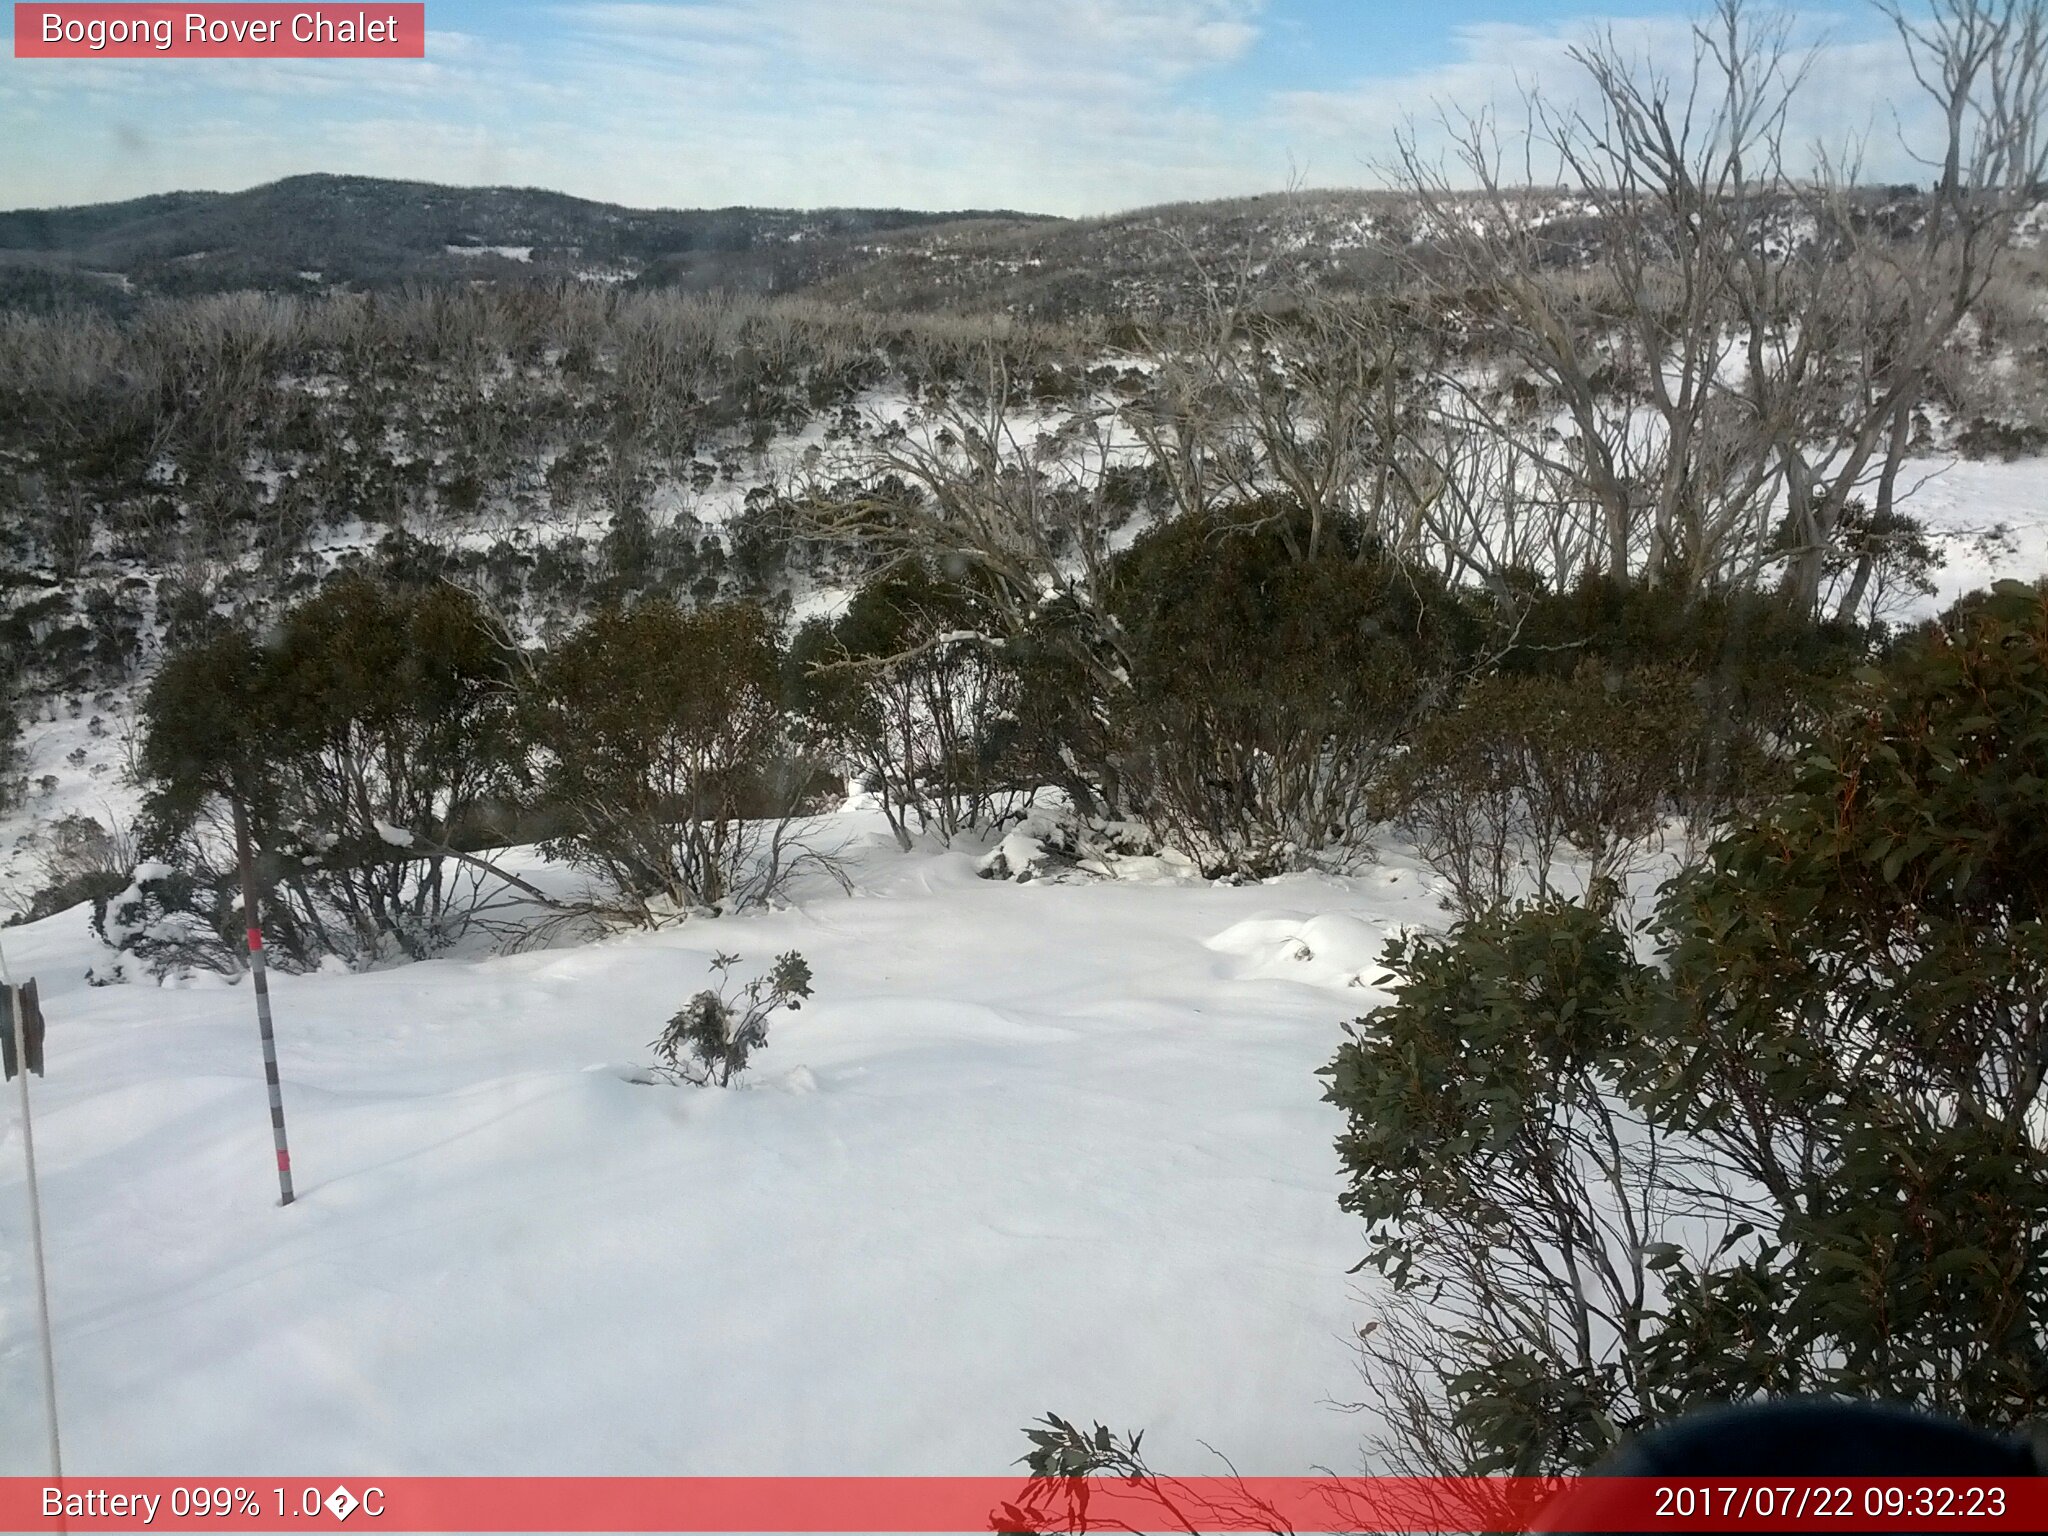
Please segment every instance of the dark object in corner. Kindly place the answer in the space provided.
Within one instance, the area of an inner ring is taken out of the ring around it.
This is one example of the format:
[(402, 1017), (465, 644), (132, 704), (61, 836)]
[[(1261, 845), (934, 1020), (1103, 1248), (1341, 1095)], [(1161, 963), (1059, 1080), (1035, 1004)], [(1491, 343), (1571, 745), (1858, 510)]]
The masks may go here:
[(1825, 1399), (1792, 1399), (1703, 1410), (1628, 1442), (1546, 1509), (1535, 1529), (1557, 1533), (1600, 1528), (1600, 1520), (1584, 1518), (1601, 1508), (1600, 1478), (1839, 1477), (2015, 1478), (2042, 1475), (2048, 1467), (2031, 1444), (1897, 1406)]

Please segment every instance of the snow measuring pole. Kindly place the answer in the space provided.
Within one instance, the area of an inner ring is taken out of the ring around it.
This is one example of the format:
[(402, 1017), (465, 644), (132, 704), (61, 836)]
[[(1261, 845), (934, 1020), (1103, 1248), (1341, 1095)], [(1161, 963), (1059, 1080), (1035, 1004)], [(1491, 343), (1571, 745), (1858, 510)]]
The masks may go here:
[(251, 973), (261, 1038), (282, 1206), (292, 1204), (294, 1197), (271, 1010), (250, 839), (245, 808), (239, 796), (232, 801)]
[(5, 1024), (11, 1035), (11, 1048), (6, 1055), (10, 1075), (19, 1074), (22, 1133), (33, 1261), (37, 1294), (49, 1454), (52, 1475), (60, 1481), (63, 1477), (43, 1232), (27, 1082), (30, 1072), (42, 1073), (41, 1021), (33, 981), (18, 989), (13, 984), (4, 951), (0, 949), (0, 987), (4, 987), (7, 1017)]

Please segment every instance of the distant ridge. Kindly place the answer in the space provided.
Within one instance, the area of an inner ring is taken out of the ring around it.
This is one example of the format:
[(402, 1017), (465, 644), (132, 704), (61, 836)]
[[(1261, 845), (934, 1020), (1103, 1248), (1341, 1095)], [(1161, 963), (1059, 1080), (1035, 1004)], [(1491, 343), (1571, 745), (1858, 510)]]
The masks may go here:
[(1066, 219), (1009, 210), (811, 209), (634, 209), (540, 189), (453, 185), (312, 173), (233, 193), (174, 192), (107, 204), (0, 212), (0, 308), (130, 310), (150, 298), (249, 290), (301, 295), (444, 284), (508, 286), (559, 281), (777, 296), (804, 293), (825, 301), (886, 310), (990, 312), (1054, 319), (1177, 307), (1189, 303), (1207, 270), (1231, 270), (1249, 250), (1286, 249), (1288, 272), (1339, 287), (1370, 284), (1384, 264), (1385, 232), (1398, 223), (1397, 199), (1375, 191), (1275, 194), (1147, 208), (1096, 219)]
[[(878, 311), (992, 313), (1045, 321), (1203, 310), (1211, 283), (1252, 279), (1264, 293), (1371, 290), (1388, 283), (1433, 235), (1412, 199), (1394, 191), (1298, 191), (1157, 206), (1083, 220), (1000, 210), (926, 211), (870, 208), (637, 210), (538, 189), (461, 187), (343, 175), (302, 175), (235, 193), (178, 192), (109, 204), (0, 213), (0, 309), (88, 307), (119, 313), (151, 298), (246, 290), (303, 295), (442, 284), (506, 286), (562, 282), (775, 296), (795, 295)], [(1592, 259), (1603, 232), (1583, 199), (1554, 189), (1528, 189), (1547, 243), (1544, 261), (1566, 267)], [(1911, 229), (1919, 195), (1911, 186), (1861, 190), (1868, 216), (1887, 228)]]
[(821, 247), (877, 233), (941, 224), (992, 222), (1008, 227), (1041, 221), (1038, 216), (1007, 211), (961, 210), (727, 208), (643, 211), (538, 189), (460, 186), (314, 173), (231, 193), (176, 192), (105, 204), (0, 212), (0, 303), (77, 302), (115, 306), (145, 294), (183, 294), (248, 289), (301, 293), (336, 287), (374, 289), (419, 282), (568, 278), (627, 283), (661, 263), (668, 279), (770, 292), (794, 290), (814, 278)]

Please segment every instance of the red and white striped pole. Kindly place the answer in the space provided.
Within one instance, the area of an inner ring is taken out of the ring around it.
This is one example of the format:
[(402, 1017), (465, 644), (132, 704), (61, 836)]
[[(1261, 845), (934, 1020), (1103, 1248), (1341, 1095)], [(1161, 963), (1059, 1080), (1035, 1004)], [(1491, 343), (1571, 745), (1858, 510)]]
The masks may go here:
[(260, 1030), (282, 1205), (290, 1205), (294, 1197), (272, 1018), (249, 831), (244, 807), (239, 797), (233, 801), (233, 808), (250, 964)]

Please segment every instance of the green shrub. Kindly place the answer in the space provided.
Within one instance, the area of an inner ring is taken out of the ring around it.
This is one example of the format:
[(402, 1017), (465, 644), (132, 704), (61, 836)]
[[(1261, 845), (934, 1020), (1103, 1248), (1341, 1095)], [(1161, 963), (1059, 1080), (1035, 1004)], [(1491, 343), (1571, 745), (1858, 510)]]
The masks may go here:
[(687, 612), (663, 601), (601, 612), (545, 657), (527, 686), (521, 717), (533, 753), (528, 768), (528, 797), (550, 827), (545, 850), (601, 877), (635, 920), (759, 899), (787, 873), (785, 835), (811, 781), (810, 766), (795, 756), (775, 634), (762, 610), (738, 602)]
[(1490, 648), (1499, 652), (1498, 670), (1508, 676), (1570, 677), (1590, 661), (1610, 673), (1648, 667), (1664, 667), (1688, 676), (1701, 727), (1698, 755), (1684, 786), (1687, 813), (1706, 821), (1718, 820), (1782, 786), (1786, 749), (1816, 729), (1821, 708), (1853, 671), (1872, 656), (1875, 635), (1851, 624), (1818, 622), (1769, 593), (1731, 590), (1686, 592), (1590, 574), (1563, 592), (1534, 591), (1506, 610)]
[(1450, 904), (1469, 915), (1523, 895), (1559, 895), (1559, 859), (1574, 854), (1585, 861), (1584, 890), (1618, 881), (1635, 872), (1642, 855), (1660, 847), (1666, 819), (1688, 807), (1708, 751), (1700, 678), (1657, 665), (1613, 672), (1588, 659), (1571, 675), (1495, 676), (1470, 685), (1453, 707), (1425, 719), (1389, 777), (1388, 795), (1423, 859), (1447, 882)]
[(726, 1087), (749, 1066), (753, 1052), (766, 1045), (768, 1022), (779, 1010), (797, 1011), (812, 994), (811, 971), (801, 954), (793, 950), (780, 955), (769, 972), (746, 983), (735, 996), (729, 995), (724, 977), (738, 961), (737, 955), (721, 953), (712, 960), (712, 969), (721, 978), (719, 986), (700, 991), (672, 1017), (654, 1045), (657, 1070), (674, 1079), (700, 1086)]
[(1652, 1327), (1632, 1311), (1650, 1296), (1645, 1258), (1615, 1232), (1632, 1218), (1648, 1223), (1644, 1239), (1664, 1238), (1668, 1210), (1640, 1206), (1644, 1169), (1668, 1154), (1666, 1134), (1630, 1110), (1623, 1093), (1652, 976), (1634, 957), (1627, 937), (1599, 910), (1555, 901), (1464, 918), (1445, 935), (1397, 939), (1383, 958), (1397, 979), (1392, 1002), (1357, 1023), (1328, 1068), (1326, 1097), (1345, 1111), (1347, 1128), (1337, 1145), (1348, 1183), (1339, 1203), (1368, 1222), (1367, 1262), (1393, 1287), (1361, 1358), (1387, 1428), (1376, 1470), (1440, 1474), (1539, 1474), (1587, 1466), (1654, 1411), (1636, 1337)]
[(1112, 689), (1104, 678), (1130, 674), (1102, 645), (1103, 617), (1087, 613), (1071, 595), (1061, 593), (1040, 604), (1021, 627), (1005, 636), (1002, 657), (1012, 690), (1000, 755), (1006, 779), (1019, 788), (1056, 787), (1086, 816), (1121, 819), (1130, 808), (1124, 733), (1126, 720), (1115, 704), (1123, 689)]
[(459, 855), (498, 840), (494, 811), (510, 754), (510, 652), (479, 605), (452, 587), (396, 589), (347, 575), (286, 615), (267, 645), (233, 629), (174, 651), (161, 666), (142, 704), (141, 773), (148, 787), (141, 841), (145, 856), (178, 866), (200, 890), (233, 886), (234, 856), (225, 813), (235, 803), (244, 809), (267, 892), (266, 933), (285, 963), (309, 963), (324, 953), (366, 962), (394, 949), (416, 958), (445, 943), (464, 922), (478, 894), (475, 868)]
[(1269, 873), (1298, 865), (1327, 849), (1356, 855), (1371, 822), (1371, 793), (1386, 767), (1424, 716), (1445, 697), (1471, 641), (1461, 608), (1440, 584), (1369, 547), (1352, 528), (1337, 527), (1316, 559), (1303, 558), (1307, 518), (1285, 504), (1262, 501), (1208, 518), (1179, 518), (1143, 536), (1115, 563), (1110, 602), (1133, 657), (1129, 689), (1109, 704), (1130, 807), (1215, 872)]
[(2048, 1140), (2042, 1129), (2048, 991), (2048, 594), (2011, 583), (1966, 605), (1863, 677), (1813, 739), (1791, 785), (1718, 839), (1705, 865), (1670, 883), (1650, 931), (1624, 932), (1601, 900), (1491, 911), (1390, 948), (1393, 1000), (1359, 1022), (1326, 1071), (1328, 1097), (1346, 1112), (1344, 1205), (1368, 1220), (1368, 1257), (1393, 1287), (1362, 1358), (1390, 1431), (1376, 1451), (1395, 1470), (1545, 1472), (1587, 1467), (1619, 1439), (1708, 1398), (1815, 1392), (1886, 1398), (2007, 1430), (2048, 1408)]
[(910, 847), (912, 829), (949, 840), (962, 829), (990, 824), (1012, 785), (1006, 753), (1012, 739), (1017, 687), (1015, 673), (973, 593), (913, 565), (872, 582), (859, 591), (837, 622), (815, 621), (798, 633), (790, 656), (802, 709), (861, 786), (875, 795), (901, 846)]

